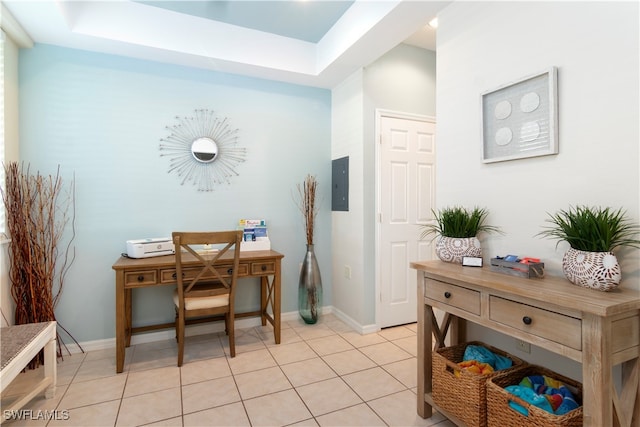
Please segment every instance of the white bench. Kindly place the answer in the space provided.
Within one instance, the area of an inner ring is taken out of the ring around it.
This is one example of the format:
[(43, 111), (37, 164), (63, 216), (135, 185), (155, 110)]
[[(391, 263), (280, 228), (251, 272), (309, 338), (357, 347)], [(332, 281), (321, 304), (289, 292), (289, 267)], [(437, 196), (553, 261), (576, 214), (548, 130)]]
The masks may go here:
[(56, 321), (27, 324), (4, 327), (0, 329), (0, 345), (1, 363), (0, 378), (1, 390), (4, 391), (18, 375), (40, 351), (44, 348), (44, 377), (33, 388), (6, 407), (1, 408), (5, 411), (17, 411), (37, 395), (44, 390), (46, 399), (54, 397), (56, 386), (57, 373), (56, 366), (57, 362), (56, 351)]

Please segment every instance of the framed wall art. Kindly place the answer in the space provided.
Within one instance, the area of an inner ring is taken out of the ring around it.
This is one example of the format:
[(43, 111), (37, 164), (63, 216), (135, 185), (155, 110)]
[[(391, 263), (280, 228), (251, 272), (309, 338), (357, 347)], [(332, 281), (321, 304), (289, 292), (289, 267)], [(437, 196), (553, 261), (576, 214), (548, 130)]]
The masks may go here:
[(488, 163), (555, 154), (558, 153), (557, 67), (552, 67), (545, 71), (481, 94), (483, 162)]
[(198, 191), (213, 191), (215, 185), (225, 183), (230, 184), (230, 177), (239, 175), (234, 168), (240, 163), (245, 162), (246, 148), (237, 147), (238, 129), (232, 129), (227, 118), (220, 117), (213, 110), (203, 109), (196, 109), (193, 115), (184, 117), (176, 116), (177, 124), (165, 127), (170, 133), (167, 137), (161, 138), (160, 151), (162, 156), (170, 157), (169, 173), (176, 173), (181, 179), (181, 186), (190, 181), (198, 187)]

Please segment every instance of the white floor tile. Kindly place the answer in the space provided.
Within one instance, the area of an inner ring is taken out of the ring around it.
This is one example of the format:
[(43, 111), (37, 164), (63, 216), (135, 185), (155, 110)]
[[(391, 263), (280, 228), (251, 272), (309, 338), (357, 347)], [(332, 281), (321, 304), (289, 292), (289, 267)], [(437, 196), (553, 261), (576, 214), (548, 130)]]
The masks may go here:
[(214, 427), (247, 426), (251, 425), (247, 416), (246, 412), (242, 403), (238, 402), (231, 404), (222, 406), (202, 411), (184, 415), (184, 427), (196, 427), (209, 426)]
[(252, 426), (282, 426), (291, 424), (306, 420), (311, 418), (311, 414), (296, 392), (293, 390), (286, 390), (277, 393), (243, 401)]
[[(154, 426), (159, 427), (232, 426), (430, 426), (449, 427), (453, 425), (438, 413), (426, 421), (417, 415), (415, 405), (416, 396), (417, 346), (415, 323), (361, 336), (334, 315), (326, 315), (315, 325), (307, 325), (300, 320), (282, 322), (281, 344), (275, 346), (272, 325), (236, 330), (236, 358), (228, 357), (228, 340), (225, 334), (219, 333), (187, 337), (185, 344), (185, 360), (182, 367), (177, 367), (177, 345), (175, 339), (139, 344), (126, 349), (124, 373), (115, 374), (115, 349), (109, 349), (66, 356), (58, 364), (58, 386), (55, 398), (36, 397), (24, 409), (34, 411), (58, 411), (58, 419), (49, 421), (40, 419), (3, 422), (3, 427), (32, 426)], [(3, 405), (12, 399), (11, 395), (29, 387), (39, 376), (37, 371), (26, 371), (2, 396)]]
[(359, 404), (363, 402), (353, 390), (340, 378), (331, 379), (299, 387), (296, 390), (306, 405), (314, 416), (318, 416)]

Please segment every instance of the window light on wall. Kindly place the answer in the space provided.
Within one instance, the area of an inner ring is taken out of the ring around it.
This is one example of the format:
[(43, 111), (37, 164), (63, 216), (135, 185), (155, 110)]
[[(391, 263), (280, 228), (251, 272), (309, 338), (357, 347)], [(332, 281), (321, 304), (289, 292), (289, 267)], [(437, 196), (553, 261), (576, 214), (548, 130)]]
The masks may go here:
[[(0, 187), (4, 193), (5, 185), (4, 167), (5, 149), (5, 129), (4, 125), (5, 121), (4, 112), (4, 108), (5, 104), (4, 99), (4, 55), (5, 35), (4, 31), (0, 30)], [(6, 226), (5, 221), (6, 213), (4, 203), (2, 200), (2, 209), (0, 209), (0, 242), (3, 242), (6, 238)]]

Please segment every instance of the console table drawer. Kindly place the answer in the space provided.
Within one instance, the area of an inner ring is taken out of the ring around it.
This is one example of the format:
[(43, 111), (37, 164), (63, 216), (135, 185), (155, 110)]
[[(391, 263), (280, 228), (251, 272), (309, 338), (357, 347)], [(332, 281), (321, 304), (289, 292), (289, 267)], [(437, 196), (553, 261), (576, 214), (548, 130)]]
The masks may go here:
[(480, 315), (480, 292), (470, 289), (434, 280), (427, 279), (424, 284), (425, 288), (425, 297), (438, 301), (442, 303), (465, 311), (476, 315)]
[[(175, 283), (177, 279), (176, 276), (176, 272), (175, 268), (161, 270), (160, 275), (161, 283)], [(183, 268), (183, 280), (189, 280), (195, 278), (203, 268), (197, 267), (195, 268)], [(215, 268), (221, 273), (222, 277), (229, 277), (231, 274), (232, 265), (220, 265)], [(238, 276), (246, 276), (248, 272), (248, 264), (239, 264)], [(204, 279), (217, 277), (208, 270), (203, 276)]]
[(274, 274), (275, 274), (275, 262), (268, 261), (270, 262), (257, 262), (251, 264), (251, 275)]
[(491, 320), (495, 321), (531, 334), (540, 337), (559, 343), (580, 351), (582, 348), (582, 339), (581, 341), (582, 329), (581, 320), (570, 316), (542, 309), (499, 297), (491, 296), (489, 299), (489, 316)]
[(125, 287), (145, 286), (152, 285), (157, 283), (157, 270), (142, 270), (136, 271), (126, 272), (124, 276)]

